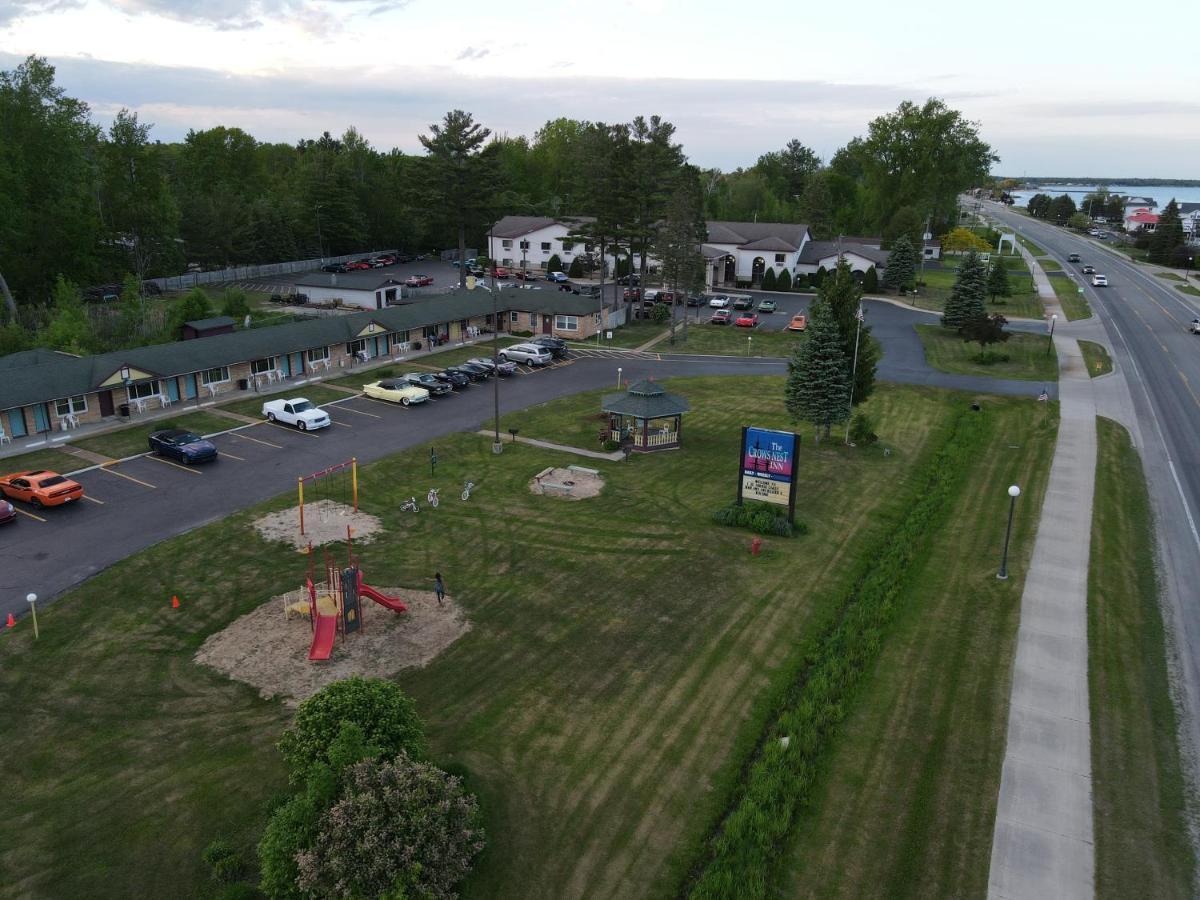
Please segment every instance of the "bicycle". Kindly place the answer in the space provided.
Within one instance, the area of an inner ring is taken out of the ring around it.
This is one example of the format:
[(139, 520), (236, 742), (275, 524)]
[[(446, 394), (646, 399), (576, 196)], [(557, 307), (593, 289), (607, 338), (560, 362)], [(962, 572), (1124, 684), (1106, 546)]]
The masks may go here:
[(474, 482), (468, 481), (465, 484), (461, 497), (462, 501), (469, 501), (471, 492), (475, 486)]
[(414, 497), (410, 497), (407, 501), (403, 502), (400, 507), (400, 512), (408, 512), (419, 513), (419, 508)]
[(438, 494), (439, 490), (438, 488), (431, 488), (427, 495), (427, 502), (432, 508), (437, 508), (439, 504)]

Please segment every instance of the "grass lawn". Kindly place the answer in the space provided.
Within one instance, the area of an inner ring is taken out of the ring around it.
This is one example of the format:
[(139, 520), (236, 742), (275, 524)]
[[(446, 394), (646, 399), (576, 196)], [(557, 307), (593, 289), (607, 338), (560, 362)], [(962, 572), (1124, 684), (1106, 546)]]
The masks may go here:
[(1179, 284), (1175, 285), (1176, 289), (1193, 296), (1200, 296), (1200, 290), (1194, 286), (1189, 284), (1187, 285)]
[(1172, 272), (1160, 272), (1154, 272), (1155, 277), (1168, 280), (1182, 282), (1183, 280), (1182, 276)]
[(1009, 355), (1009, 360), (982, 365), (974, 359), (980, 354), (978, 344), (964, 342), (957, 333), (935, 325), (916, 325), (928, 363), (936, 369), (953, 374), (965, 374), (1048, 382), (1058, 379), (1057, 358), (1053, 352), (1047, 352), (1049, 336), (1012, 332), (1007, 342), (989, 347), (989, 352)]
[(71, 442), (75, 446), (116, 459), (147, 451), (147, 437), (154, 431), (171, 428), (187, 429), (201, 435), (224, 431), (236, 426), (236, 422), (205, 412), (192, 412), (169, 418), (130, 425), (113, 432), (98, 435)]
[(1022, 235), (1017, 234), (1017, 239), (1030, 253), (1036, 257), (1038, 257), (1046, 255), (1046, 251)]
[[(1009, 283), (1013, 294), (1001, 303), (988, 303), (988, 310), (1001, 312), (1007, 317), (1044, 318), (1044, 308), (1035, 290), (1032, 278), (1028, 273), (1014, 273), (1009, 274)], [(921, 308), (940, 312), (950, 295), (957, 276), (956, 269), (927, 270), (925, 274), (925, 285), (919, 289), (916, 297), (903, 298), (908, 302)]]
[(65, 473), (88, 466), (88, 462), (59, 449), (45, 448), (13, 456), (0, 457), (0, 472), (7, 473), (12, 472), (45, 469), (61, 473)]
[(262, 404), (268, 400), (281, 399), (290, 399), (294, 397), (303, 397), (318, 405), (344, 399), (351, 396), (345, 392), (316, 384), (300, 385), (291, 391), (268, 394), (256, 394), (237, 401), (220, 405), (221, 409), (248, 416), (261, 417)]
[(1062, 265), (1055, 260), (1047, 257), (1036, 260), (1045, 272), (1053, 272), (1062, 271)]
[(1065, 316), (1070, 321), (1089, 318), (1093, 315), (1085, 295), (1081, 292), (1079, 282), (1067, 277), (1049, 277), (1049, 281), (1055, 292)]
[[(364, 507), (384, 521), (381, 539), (357, 548), (374, 583), (426, 587), (437, 569), (471, 618), (473, 629), (425, 668), (396, 674), (426, 720), (435, 760), (464, 774), (482, 800), (490, 846), (465, 891), (467, 897), (663, 896), (675, 891), (763, 725), (756, 702), (795, 647), (829, 625), (858, 548), (894, 526), (906, 508), (906, 477), (936, 446), (950, 415), (970, 398), (928, 388), (881, 385), (868, 405), (892, 454), (803, 441), (802, 516), (813, 531), (794, 540), (768, 539), (762, 557), (748, 553), (749, 534), (710, 524), (710, 513), (733, 496), (732, 460), (742, 423), (785, 428), (781, 377), (678, 379), (666, 385), (690, 399), (681, 451), (614, 463), (588, 461), (609, 479), (601, 497), (571, 504), (530, 494), (526, 483), (543, 467), (579, 460), (526, 445), (508, 445), (498, 458), (486, 438), (465, 433), (438, 439), (438, 482), (455, 487), (470, 477), (478, 486), (469, 503), (444, 503), (439, 511), (401, 517), (398, 500), (429, 488), (424, 445), (360, 469)], [(261, 832), (264, 802), (284, 786), (275, 743), (290, 712), (190, 661), (205, 637), (303, 579), (304, 562), (292, 549), (263, 541), (248, 525), (262, 511), (290, 506), (286, 496), (160, 544), (104, 571), (39, 614), (43, 638), (35, 645), (23, 627), (5, 638), (0, 687), (6, 697), (0, 742), (22, 771), (8, 783), (0, 826), (7, 882), (15, 895), (57, 897), (198, 896), (212, 893), (199, 851), (217, 836), (248, 852)], [(569, 441), (580, 428), (594, 437), (600, 391), (543, 405), (505, 419), (524, 434)], [(995, 400), (988, 409), (1045, 410), (1024, 400)], [(738, 415), (730, 416), (730, 395), (739, 397)]]
[(1124, 428), (1102, 417), (1098, 421), (1098, 458), (1089, 574), (1088, 621), (1089, 683), (1091, 718), (1096, 897), (1113, 899), (1131, 897), (1182, 898), (1195, 896), (1193, 881), (1195, 865), (1186, 823), (1185, 785), (1177, 740), (1175, 711), (1171, 699), (1154, 543), (1154, 523), (1140, 458)]
[[(1003, 440), (971, 467), (950, 519), (968, 527), (943, 529), (919, 565), (897, 619), (858, 702), (832, 744), (813, 805), (803, 812), (775, 897), (981, 897), (986, 894), (996, 803), (1004, 753), (1013, 660), (1023, 579), (1031, 551), (1049, 471), (1057, 425), (1056, 407), (1013, 400), (997, 405), (989, 398), (984, 404)], [(1009, 582), (995, 579), (1009, 506), (1004, 485), (1019, 483), (1024, 491), (1016, 508)]]
[(1098, 343), (1079, 339), (1078, 343), (1090, 376), (1095, 377), (1113, 372), (1113, 362), (1106, 348)]
[[(645, 320), (637, 320), (613, 330), (613, 337), (611, 341), (604, 338), (597, 344), (594, 337), (591, 341), (583, 342), (589, 347), (609, 347), (631, 349), (636, 348), (667, 331), (668, 325), (661, 325)], [(660, 349), (657, 344), (654, 349)]]
[[(688, 323), (686, 342), (682, 329), (678, 330), (674, 346), (667, 339), (650, 348), (655, 352), (747, 356), (763, 357), (789, 357), (797, 346), (805, 340), (806, 332), (770, 331), (759, 329), (738, 328), (731, 325), (714, 325), (702, 320), (702, 323)], [(781, 324), (787, 317), (772, 313), (775, 317), (775, 322)]]

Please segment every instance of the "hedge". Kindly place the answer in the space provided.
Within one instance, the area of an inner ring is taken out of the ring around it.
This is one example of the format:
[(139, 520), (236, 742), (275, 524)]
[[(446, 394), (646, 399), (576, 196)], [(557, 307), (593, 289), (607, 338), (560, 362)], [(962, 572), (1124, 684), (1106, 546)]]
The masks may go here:
[(809, 530), (803, 522), (789, 523), (786, 513), (780, 512), (777, 508), (765, 503), (750, 503), (740, 504), (734, 502), (713, 512), (713, 519), (717, 524), (730, 527), (742, 527), (766, 535), (789, 537), (796, 533), (805, 534)]
[[(864, 679), (872, 667), (899, 604), (906, 599), (908, 577), (932, 536), (944, 525), (964, 474), (980, 453), (992, 428), (987, 417), (966, 409), (952, 421), (947, 439), (914, 479), (909, 510), (902, 521), (862, 554), (862, 570), (839, 603), (840, 613), (826, 633), (786, 665), (767, 725), (733, 792), (726, 813), (707, 843), (686, 893), (692, 898), (764, 898), (771, 894), (772, 881), (796, 819), (797, 810), (812, 799), (821, 762)], [(790, 739), (786, 748), (779, 741), (784, 735)]]

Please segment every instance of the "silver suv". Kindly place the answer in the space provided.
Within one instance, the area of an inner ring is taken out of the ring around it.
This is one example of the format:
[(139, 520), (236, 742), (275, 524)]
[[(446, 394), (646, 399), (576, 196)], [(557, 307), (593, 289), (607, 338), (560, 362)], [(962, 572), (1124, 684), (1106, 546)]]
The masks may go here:
[(499, 356), (502, 360), (515, 362), (533, 366), (543, 366), (551, 363), (552, 355), (548, 349), (534, 344), (523, 343), (507, 347), (500, 351)]

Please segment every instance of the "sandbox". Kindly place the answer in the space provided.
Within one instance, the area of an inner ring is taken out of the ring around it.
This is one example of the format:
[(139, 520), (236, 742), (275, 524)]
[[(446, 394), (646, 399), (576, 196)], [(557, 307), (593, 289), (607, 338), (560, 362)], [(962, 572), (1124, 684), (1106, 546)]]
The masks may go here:
[(339, 637), (328, 660), (313, 662), (308, 659), (311, 629), (307, 616), (285, 617), (284, 606), (296, 598), (296, 592), (277, 596), (208, 638), (194, 656), (194, 661), (256, 688), (265, 700), (280, 695), (288, 705), (294, 705), (329, 683), (355, 675), (387, 678), (406, 668), (424, 666), (470, 629), (470, 624), (462, 610), (448, 595), (440, 606), (434, 593), (389, 587), (379, 590), (401, 597), (408, 606), (408, 612), (397, 614), (366, 601), (364, 605), (362, 630), (343, 639)]
[(264, 516), (254, 521), (254, 529), (266, 540), (288, 543), (300, 550), (305, 550), (309, 545), (318, 546), (347, 539), (347, 526), (351, 527), (354, 542), (362, 544), (370, 543), (382, 528), (382, 523), (376, 516), (360, 511), (355, 511), (352, 506), (327, 499), (304, 505), (305, 532), (300, 534), (298, 507), (293, 507)]

